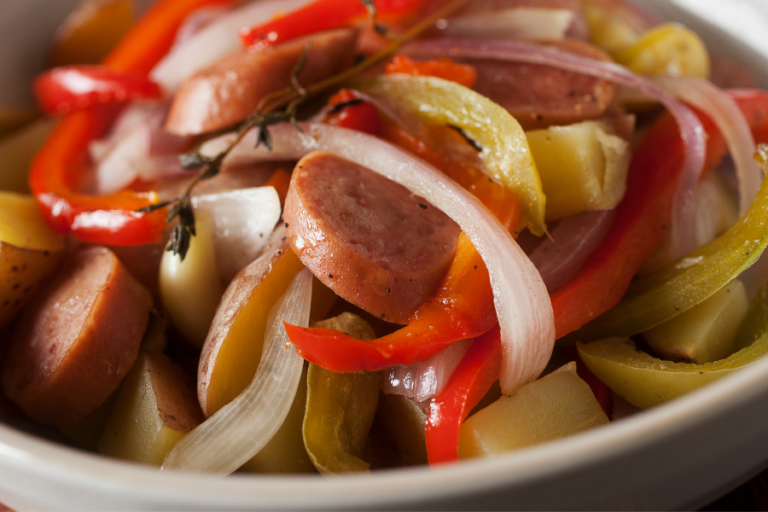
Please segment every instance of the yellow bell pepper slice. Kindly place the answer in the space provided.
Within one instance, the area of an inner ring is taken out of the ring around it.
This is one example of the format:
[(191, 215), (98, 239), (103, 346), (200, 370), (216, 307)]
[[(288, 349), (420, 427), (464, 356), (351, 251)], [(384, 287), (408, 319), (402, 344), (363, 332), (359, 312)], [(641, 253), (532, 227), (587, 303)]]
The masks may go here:
[(519, 123), (503, 108), (481, 95), (454, 82), (432, 77), (415, 77), (400, 75), (387, 75), (372, 78), (355, 83), (355, 88), (367, 93), (386, 98), (398, 106), (413, 113), (423, 120), (435, 124), (450, 125), (459, 128), (482, 147), (480, 155), (490, 175), (515, 193), (520, 200), (521, 220), (522, 227), (527, 226), (534, 235), (540, 236), (546, 233), (545, 214), (546, 200), (538, 172), (525, 134)]

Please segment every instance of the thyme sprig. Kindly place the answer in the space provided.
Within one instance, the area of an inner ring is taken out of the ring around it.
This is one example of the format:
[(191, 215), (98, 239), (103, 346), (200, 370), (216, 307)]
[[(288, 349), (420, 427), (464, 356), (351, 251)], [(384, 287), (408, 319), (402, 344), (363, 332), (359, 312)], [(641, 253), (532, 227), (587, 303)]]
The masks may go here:
[[(191, 239), (196, 233), (194, 212), (192, 207), (191, 194), (194, 188), (199, 182), (210, 179), (219, 174), (224, 160), (252, 128), (258, 128), (256, 147), (263, 145), (270, 151), (274, 148), (269, 126), (283, 122), (290, 122), (301, 132), (296, 116), (298, 108), (307, 100), (317, 96), (345, 82), (394, 55), (403, 45), (434, 25), (438, 21), (466, 4), (470, 0), (454, 0), (452, 3), (413, 26), (401, 35), (392, 38), (392, 42), (385, 48), (343, 72), (310, 86), (302, 86), (298, 78), (310, 55), (312, 44), (310, 40), (291, 73), (291, 85), (262, 97), (255, 113), (234, 129), (235, 137), (220, 153), (213, 157), (206, 157), (197, 151), (179, 156), (183, 169), (193, 170), (199, 169), (198, 173), (174, 200), (159, 202), (135, 211), (139, 213), (148, 213), (171, 206), (166, 219), (169, 223), (178, 217), (178, 223), (174, 228), (166, 250), (178, 254), (183, 262), (189, 248)], [(365, 4), (374, 27), (381, 33), (389, 35), (388, 31), (381, 32), (377, 21), (378, 13), (374, 0), (360, 0)]]

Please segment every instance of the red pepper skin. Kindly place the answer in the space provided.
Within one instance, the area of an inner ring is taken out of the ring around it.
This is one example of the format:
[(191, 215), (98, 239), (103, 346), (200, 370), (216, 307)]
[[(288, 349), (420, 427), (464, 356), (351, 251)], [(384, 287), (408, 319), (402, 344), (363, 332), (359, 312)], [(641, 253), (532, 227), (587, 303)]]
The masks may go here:
[(123, 102), (141, 99), (158, 99), (164, 95), (160, 86), (144, 76), (114, 71), (103, 66), (68, 66), (54, 69), (40, 75), (35, 79), (34, 88), (38, 101), (43, 109), (50, 114), (59, 115), (105, 103)]
[(430, 409), (425, 429), (425, 438), (428, 457), (430, 465), (457, 461), (459, 436), (461, 425), (471, 411), (499, 378), (501, 357), (500, 330), (498, 326), (491, 331), (478, 338), (469, 348), (444, 389), (430, 404)]
[[(377, 108), (369, 102), (364, 100), (360, 100), (353, 92), (347, 89), (343, 89), (333, 96), (329, 101), (329, 105), (333, 107), (341, 106), (341, 110), (337, 112), (332, 111), (325, 118), (324, 122), (328, 124), (358, 131), (372, 135), (376, 135), (379, 130), (379, 114)], [(350, 102), (355, 102), (345, 106), (344, 104)]]
[[(242, 44), (247, 48), (262, 48), (319, 32), (349, 25), (368, 16), (368, 12), (362, 0), (318, 0), (301, 8), (261, 25), (242, 29), (240, 33)], [(384, 21), (397, 21), (417, 11), (425, 0), (376, 0), (379, 18)]]
[(352, 373), (362, 371), (376, 371), (393, 366), (410, 366), (415, 363), (427, 360), (455, 341), (474, 338), (492, 329), (497, 322), (488, 272), (481, 258), (467, 237), (462, 232), (454, 260), (436, 295), (418, 309), (409, 325), (387, 336), (371, 341), (361, 341), (334, 330), (315, 328), (305, 328), (285, 324), (287, 333), (296, 350), (305, 360), (331, 371), (339, 373)]
[[(80, 240), (109, 245), (132, 245), (159, 241), (166, 224), (162, 210), (147, 214), (138, 214), (133, 211), (158, 201), (157, 193), (124, 191), (108, 196), (92, 196), (76, 192), (85, 168), (88, 144), (105, 132), (119, 111), (114, 105), (101, 105), (74, 112), (63, 117), (33, 162), (30, 172), (30, 187), (50, 225), (62, 234), (72, 234)], [(231, 3), (235, 0), (161, 0), (151, 8), (104, 61), (105, 67), (116, 72), (146, 75), (168, 51), (173, 43), (176, 32), (188, 14), (203, 6)]]
[(458, 64), (449, 59), (441, 59), (422, 62), (416, 62), (405, 56), (398, 55), (393, 58), (391, 62), (386, 65), (386, 74), (406, 74), (414, 76), (429, 76), (436, 77), (455, 82), (466, 87), (471, 88), (477, 80), (477, 72), (474, 66), (463, 64)]

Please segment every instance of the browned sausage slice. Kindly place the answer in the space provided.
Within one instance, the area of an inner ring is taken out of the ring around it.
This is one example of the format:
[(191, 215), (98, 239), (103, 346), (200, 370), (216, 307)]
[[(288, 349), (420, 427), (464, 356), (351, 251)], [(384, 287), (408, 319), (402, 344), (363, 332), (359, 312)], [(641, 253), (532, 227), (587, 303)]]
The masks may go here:
[(152, 304), (150, 293), (130, 275), (111, 251), (101, 247), (93, 247), (76, 252), (73, 259), (35, 299), (19, 320), (12, 335), (2, 375), (2, 384), (5, 394), (32, 418), (42, 423), (57, 426), (75, 425), (105, 401), (116, 389), (135, 361)]
[(412, 194), (405, 188), (361, 166), (327, 153), (316, 152), (308, 155), (298, 163), (292, 177), (284, 214), (290, 245), (303, 263), (325, 284), (343, 298), (373, 314), (391, 322), (406, 323), (412, 312), (434, 293), (452, 261), (460, 229), (451, 219), (421, 198)]
[[(506, 109), (515, 117), (526, 130), (576, 123), (583, 120), (601, 117), (612, 103), (617, 87), (609, 82), (580, 74), (543, 66), (483, 59), (470, 61), (477, 68), (478, 76), (474, 89)], [(597, 60), (610, 61), (609, 56), (590, 44), (574, 40), (546, 43), (560, 50)]]
[(351, 64), (357, 33), (354, 29), (340, 29), (257, 51), (243, 51), (230, 55), (212, 66), (193, 75), (181, 86), (174, 99), (165, 126), (166, 131), (179, 135), (194, 135), (215, 131), (242, 121), (255, 112), (261, 99), (267, 94), (289, 86), (291, 74), (305, 49), (308, 40), (312, 39), (312, 48), (298, 79), (303, 86), (310, 85), (338, 73)]

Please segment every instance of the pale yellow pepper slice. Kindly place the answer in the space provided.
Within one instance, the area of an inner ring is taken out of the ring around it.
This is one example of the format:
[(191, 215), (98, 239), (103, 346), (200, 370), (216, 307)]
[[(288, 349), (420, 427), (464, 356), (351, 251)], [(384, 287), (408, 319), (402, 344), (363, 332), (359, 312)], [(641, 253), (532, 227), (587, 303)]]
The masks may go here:
[(546, 200), (539, 175), (525, 134), (519, 123), (503, 108), (485, 97), (454, 82), (432, 77), (416, 77), (401, 75), (388, 75), (376, 77), (355, 83), (355, 88), (367, 93), (386, 98), (398, 106), (411, 112), (426, 122), (457, 127), (482, 147), (480, 155), (490, 175), (515, 193), (520, 200), (521, 224), (528, 227), (533, 234), (540, 236), (546, 232), (545, 215)]

